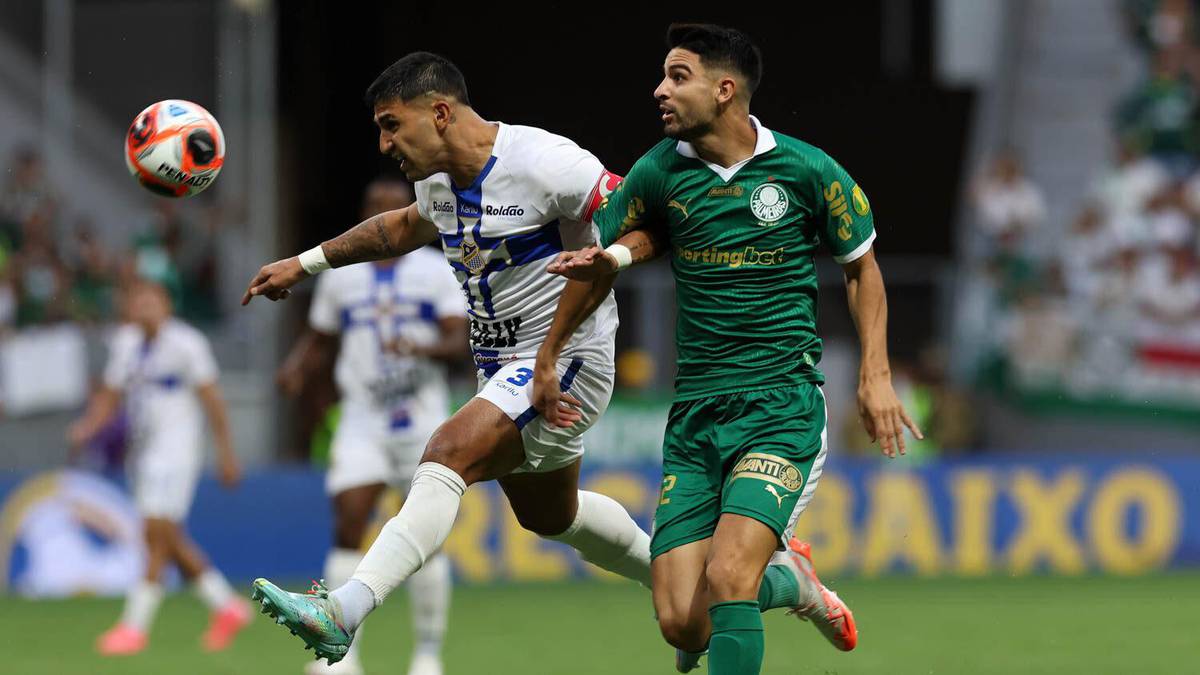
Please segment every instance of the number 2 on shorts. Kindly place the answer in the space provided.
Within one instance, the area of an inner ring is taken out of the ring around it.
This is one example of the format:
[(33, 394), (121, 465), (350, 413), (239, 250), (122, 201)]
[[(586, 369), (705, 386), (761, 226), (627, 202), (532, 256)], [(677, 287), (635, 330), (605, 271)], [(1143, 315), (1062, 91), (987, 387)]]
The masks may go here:
[(665, 505), (670, 502), (670, 498), (665, 495), (675, 486), (677, 478), (675, 475), (665, 475), (662, 482), (662, 486), (660, 496), (660, 505)]

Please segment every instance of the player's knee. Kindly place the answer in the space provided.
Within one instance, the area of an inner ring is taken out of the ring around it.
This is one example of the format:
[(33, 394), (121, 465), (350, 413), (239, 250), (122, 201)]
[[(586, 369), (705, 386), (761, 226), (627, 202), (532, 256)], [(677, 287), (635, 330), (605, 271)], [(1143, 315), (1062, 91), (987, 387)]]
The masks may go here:
[(691, 652), (701, 651), (705, 648), (708, 637), (706, 627), (701, 617), (693, 617), (687, 611), (678, 612), (669, 610), (659, 612), (658, 619), (661, 634), (670, 645), (676, 648)]
[(446, 466), (460, 475), (468, 485), (478, 481), (473, 478), (472, 462), (466, 445), (454, 435), (438, 429), (428, 441), (424, 452), (421, 458), (421, 463), (432, 462)]
[(715, 602), (723, 602), (756, 598), (759, 584), (758, 576), (751, 567), (734, 557), (718, 557), (709, 561), (705, 570), (705, 576), (711, 599)]

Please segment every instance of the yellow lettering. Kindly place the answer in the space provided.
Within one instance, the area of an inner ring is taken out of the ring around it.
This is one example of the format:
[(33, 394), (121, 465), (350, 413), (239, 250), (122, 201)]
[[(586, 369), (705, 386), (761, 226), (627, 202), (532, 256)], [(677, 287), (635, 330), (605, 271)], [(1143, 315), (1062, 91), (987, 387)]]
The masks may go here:
[(825, 473), (822, 477), (813, 499), (796, 523), (795, 536), (811, 543), (814, 558), (819, 561), (821, 571), (836, 575), (847, 568), (854, 545), (854, 531), (852, 517), (854, 502), (853, 490), (846, 481), (836, 474)]
[[(1177, 544), (1181, 523), (1179, 498), (1172, 483), (1159, 473), (1149, 469), (1133, 469), (1116, 473), (1098, 489), (1090, 509), (1088, 520), (1089, 535), (1097, 560), (1106, 571), (1124, 574), (1136, 574), (1162, 567), (1169, 559)], [(1141, 513), (1141, 534), (1137, 541), (1127, 535), (1124, 527), (1127, 511), (1136, 505)]]
[(879, 474), (870, 486), (870, 510), (865, 525), (863, 561), (863, 574), (874, 576), (886, 571), (893, 562), (899, 561), (911, 565), (920, 575), (934, 575), (940, 569), (940, 547), (936, 524), (926, 487), (914, 474), (897, 472)]
[(994, 478), (989, 472), (977, 470), (956, 472), (949, 487), (954, 499), (954, 557), (955, 571), (960, 575), (975, 576), (986, 574), (990, 570), (996, 488)]
[(735, 252), (729, 253), (729, 266), (732, 268), (737, 268), (741, 266), (743, 262), (743, 251), (737, 251)]
[(665, 495), (676, 485), (677, 477), (673, 475), (665, 475), (662, 481), (662, 485), (660, 494), (661, 498), (659, 502), (660, 505), (665, 505), (670, 503), (670, 499)]
[(839, 181), (834, 181), (831, 185), (824, 190), (824, 196), (827, 201), (831, 202), (839, 196), (842, 192), (842, 187)]
[[(492, 493), (480, 487), (466, 490), (461, 501), (458, 516), (447, 540), (442, 549), (465, 580), (481, 582), (494, 580), (496, 576), (496, 567), (491, 559), (486, 542), (491, 519), (490, 514), (494, 511)], [(506, 504), (504, 510), (509, 511)]]
[(844, 195), (837, 200), (837, 201), (830, 204), (830, 214), (834, 217), (840, 217), (847, 214), (848, 208)]
[(1008, 552), (1008, 565), (1013, 574), (1028, 573), (1042, 559), (1047, 560), (1054, 571), (1065, 573), (1080, 573), (1085, 567), (1083, 552), (1071, 533), (1069, 524), (1070, 516), (1084, 490), (1084, 480), (1078, 471), (1065, 471), (1057, 481), (1043, 483), (1033, 472), (1021, 471), (1014, 476), (1011, 487), (1012, 498), (1020, 513), (1019, 521), (1025, 526), (1015, 535)]

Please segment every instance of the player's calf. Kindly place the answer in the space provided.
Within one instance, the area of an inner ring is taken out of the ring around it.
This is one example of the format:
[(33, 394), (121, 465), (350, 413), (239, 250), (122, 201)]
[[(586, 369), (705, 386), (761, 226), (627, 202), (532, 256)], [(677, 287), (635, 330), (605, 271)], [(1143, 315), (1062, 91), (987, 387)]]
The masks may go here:
[(706, 649), (711, 628), (708, 620), (707, 611), (705, 608), (700, 615), (689, 613), (674, 615), (659, 615), (658, 620), (660, 631), (666, 642), (677, 649), (689, 652), (700, 652)]

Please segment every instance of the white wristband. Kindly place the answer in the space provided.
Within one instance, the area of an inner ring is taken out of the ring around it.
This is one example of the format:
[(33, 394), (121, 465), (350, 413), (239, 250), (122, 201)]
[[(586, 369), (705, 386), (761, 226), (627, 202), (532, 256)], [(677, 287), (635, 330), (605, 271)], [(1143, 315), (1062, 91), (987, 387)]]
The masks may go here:
[(617, 271), (622, 270), (628, 267), (632, 264), (632, 255), (629, 248), (620, 244), (612, 244), (605, 249), (605, 252), (613, 256), (617, 262)]
[(299, 261), (303, 269), (310, 275), (315, 275), (331, 268), (327, 260), (323, 248), (319, 245), (302, 253), (298, 257)]

